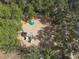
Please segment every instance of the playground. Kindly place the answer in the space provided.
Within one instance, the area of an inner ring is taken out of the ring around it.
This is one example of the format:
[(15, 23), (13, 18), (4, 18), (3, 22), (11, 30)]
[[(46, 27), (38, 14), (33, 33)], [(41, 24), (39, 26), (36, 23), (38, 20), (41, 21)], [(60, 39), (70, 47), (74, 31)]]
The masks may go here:
[[(20, 31), (20, 33), (24, 32), (25, 34), (23, 34), (23, 36), (21, 34), (18, 35), (18, 38), (21, 41), (21, 46), (30, 47), (30, 46), (38, 46), (40, 42), (40, 40), (34, 38), (36, 37), (36, 35), (38, 35), (38, 32), (43, 29), (41, 29), (45, 27), (48, 26), (47, 24), (43, 24), (40, 22), (40, 19), (36, 18), (34, 19), (34, 17), (32, 17), (32, 19), (30, 20), (30, 23), (26, 20), (26, 21), (22, 21), (22, 26), (21, 26), (22, 30)], [(30, 40), (32, 41), (29, 42), (29, 37), (28, 36), (32, 36), (32, 38)], [(30, 23), (32, 23), (30, 24)], [(33, 23), (34, 22), (34, 23)]]

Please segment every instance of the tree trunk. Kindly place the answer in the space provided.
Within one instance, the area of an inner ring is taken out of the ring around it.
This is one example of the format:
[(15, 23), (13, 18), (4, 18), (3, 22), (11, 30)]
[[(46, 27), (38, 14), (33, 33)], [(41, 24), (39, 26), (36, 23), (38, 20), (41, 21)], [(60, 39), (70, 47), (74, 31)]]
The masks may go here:
[(74, 52), (71, 52), (70, 57), (70, 59), (75, 59), (73, 53)]
[(61, 52), (61, 58), (59, 59), (65, 59), (64, 49), (62, 47)]

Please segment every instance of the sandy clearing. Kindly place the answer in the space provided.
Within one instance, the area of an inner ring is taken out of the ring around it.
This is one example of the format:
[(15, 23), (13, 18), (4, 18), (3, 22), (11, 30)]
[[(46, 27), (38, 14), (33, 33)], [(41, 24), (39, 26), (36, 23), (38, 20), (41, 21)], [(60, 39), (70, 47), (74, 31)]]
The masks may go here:
[[(42, 24), (39, 20), (35, 20), (35, 22), (34, 26), (30, 26), (29, 23), (23, 23), (22, 29), (24, 30), (22, 31), (26, 31), (27, 33), (27, 31), (32, 33), (34, 37), (35, 36), (38, 35), (38, 31), (41, 30), (43, 29), (41, 28), (48, 26), (44, 24)], [(18, 39), (21, 41), (21, 45), (24, 46), (28, 47), (33, 46), (38, 46), (40, 42), (38, 39), (34, 39), (36, 40), (32, 39), (31, 42), (31, 43), (26, 40), (24, 40), (24, 38), (20, 35), (18, 35)]]

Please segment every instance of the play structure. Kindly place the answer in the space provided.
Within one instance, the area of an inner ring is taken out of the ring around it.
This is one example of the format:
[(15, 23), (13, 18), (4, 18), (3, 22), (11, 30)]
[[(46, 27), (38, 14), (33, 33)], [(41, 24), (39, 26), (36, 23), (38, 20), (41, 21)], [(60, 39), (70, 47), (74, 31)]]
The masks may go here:
[(35, 21), (34, 17), (33, 15), (31, 19), (28, 19), (26, 16), (24, 19), (25, 24), (24, 25), (26, 24), (26, 27), (28, 27), (23, 29), (23, 33), (24, 33), (26, 34), (22, 35), (24, 38), (25, 41), (27, 38), (28, 42), (32, 42), (31, 41), (33, 37), (33, 36), (32, 32), (29, 31), (32, 31), (27, 28), (31, 27), (29, 28), (32, 29), (33, 25), (34, 27)]
[(44, 24), (42, 24), (39, 20), (41, 19), (36, 18), (33, 16), (29, 18), (28, 17), (24, 17), (24, 18), (23, 22), (21, 19), (21, 29), (22, 27), (21, 36), (20, 34), (18, 38), (22, 41), (21, 42), (27, 46), (35, 45), (35, 46), (39, 45), (39, 41), (40, 42), (37, 38), (37, 40), (34, 40), (33, 36), (34, 38), (37, 34), (38, 35), (39, 30), (42, 30), (42, 28), (48, 26)]

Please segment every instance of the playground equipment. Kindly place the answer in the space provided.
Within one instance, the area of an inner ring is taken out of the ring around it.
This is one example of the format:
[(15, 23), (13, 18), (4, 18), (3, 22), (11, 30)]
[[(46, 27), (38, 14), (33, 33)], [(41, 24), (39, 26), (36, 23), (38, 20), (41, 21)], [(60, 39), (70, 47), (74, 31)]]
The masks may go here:
[(33, 37), (32, 33), (27, 33), (28, 41), (28, 42), (32, 42), (31, 41)]
[(31, 18), (27, 20), (28, 19), (24, 19), (28, 21), (26, 21), (28, 23), (24, 23), (26, 22), (24, 21), (23, 20), (22, 28), (23, 32), (26, 32), (27, 34), (28, 35), (23, 34), (25, 35), (23, 36), (25, 40), (29, 41), (30, 43), (35, 35), (36, 36), (39, 30), (43, 28), (41, 27), (46, 27), (46, 25), (42, 24), (39, 20), (35, 20), (37, 19), (33, 16)]
[(29, 21), (30, 26), (31, 25), (34, 25), (35, 24), (34, 19), (35, 21), (35, 17), (33, 15), (32, 17)]
[(29, 22), (30, 25), (34, 25), (34, 20), (32, 19), (30, 19)]
[[(47, 26), (46, 24), (43, 24), (40, 22), (41, 18), (36, 18), (38, 17), (35, 18), (34, 16), (30, 18), (29, 17), (27, 21), (25, 20), (24, 22), (24, 18), (22, 22), (21, 20), (20, 22), (22, 26), (21, 27), (22, 31), (19, 31), (18, 37), (17, 37), (20, 41), (21, 39), (22, 44), (21, 42), (22, 46), (30, 47), (31, 46), (39, 46), (40, 40), (36, 39), (38, 40), (34, 40), (37, 38), (35, 38), (38, 34), (39, 31), (43, 29), (43, 28)], [(44, 19), (43, 18), (43, 20), (44, 20)], [(22, 33), (23, 32), (25, 33)]]
[[(23, 25), (24, 23), (24, 25), (27, 24), (29, 25), (26, 25), (27, 28), (23, 30), (23, 32), (21, 34), (22, 37), (24, 37), (24, 40), (28, 40), (28, 42), (32, 42), (31, 41), (33, 37), (32, 33), (29, 31), (31, 31), (29, 28), (30, 26), (31, 30), (34, 25), (35, 23), (35, 17), (33, 15), (28, 21), (28, 17), (24, 17), (24, 21), (21, 20), (20, 23), (21, 28)], [(28, 29), (29, 29), (29, 30), (28, 31)], [(27, 33), (27, 34), (26, 35), (26, 33)]]
[(25, 25), (28, 21), (28, 16), (25, 16), (24, 19), (24, 20)]
[(25, 39), (23, 40), (27, 40), (28, 42), (32, 42), (31, 41), (33, 37), (32, 33), (26, 32), (21, 32), (21, 36)]

